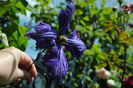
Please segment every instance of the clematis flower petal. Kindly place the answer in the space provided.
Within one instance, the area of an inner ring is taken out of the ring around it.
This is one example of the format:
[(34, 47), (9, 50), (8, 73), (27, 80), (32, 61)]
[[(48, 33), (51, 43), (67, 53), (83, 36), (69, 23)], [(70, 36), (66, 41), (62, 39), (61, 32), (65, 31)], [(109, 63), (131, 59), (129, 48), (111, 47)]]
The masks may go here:
[(66, 37), (68, 38), (65, 43), (66, 48), (70, 51), (72, 55), (78, 58), (82, 56), (83, 53), (86, 49), (86, 47), (83, 41), (79, 39), (77, 30), (75, 30), (75, 31)]
[(59, 15), (59, 35), (62, 35), (68, 32), (70, 28), (70, 24), (72, 16), (74, 12), (74, 1), (72, 0), (69, 1), (71, 2), (67, 5), (65, 10), (61, 10), (60, 14)]
[(51, 49), (51, 50), (47, 52), (45, 56), (41, 59), (44, 60), (42, 62), (45, 67), (47, 67), (47, 68), (49, 72), (50, 74), (51, 72), (51, 74), (54, 80), (55, 78), (57, 80), (65, 76), (68, 69), (68, 63), (66, 58), (64, 54), (64, 52), (61, 46), (57, 46)]
[(56, 44), (55, 40), (54, 39), (52, 40), (42, 40), (44, 41), (40, 40), (37, 40), (36, 43), (36, 48), (42, 49), (46, 49), (52, 46), (55, 46)]
[(35, 27), (35, 32), (30, 32), (24, 35), (26, 36), (35, 40), (36, 40), (36, 48), (45, 49), (50, 47), (56, 44), (55, 41), (55, 40), (57, 37), (55, 30), (48, 24), (42, 22)]

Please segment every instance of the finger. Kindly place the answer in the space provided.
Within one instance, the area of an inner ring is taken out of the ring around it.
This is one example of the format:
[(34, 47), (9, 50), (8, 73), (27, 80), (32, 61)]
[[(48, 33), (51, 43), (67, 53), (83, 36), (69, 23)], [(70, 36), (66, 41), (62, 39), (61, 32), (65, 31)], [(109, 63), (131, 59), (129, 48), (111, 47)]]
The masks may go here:
[(30, 74), (30, 73), (24, 70), (20, 69), (18, 69), (17, 71), (18, 75), (17, 73), (17, 78), (15, 79), (19, 79), (22, 78), (28, 81), (28, 82), (32, 82), (33, 78)]
[(18, 79), (22, 78), (28, 80), (26, 81), (31, 82), (33, 78), (30, 74), (30, 73), (24, 70), (20, 69), (17, 70), (18, 75), (17, 73), (17, 79)]
[[(35, 65), (34, 65), (32, 60), (26, 53), (22, 52), (21, 51), (21, 55), (20, 59), (21, 57), (20, 63), (21, 67), (22, 67), (30, 73), (31, 75), (31, 76), (35, 77), (37, 74), (36, 68)], [(30, 70), (29, 68), (30, 66)], [(28, 71), (28, 70), (29, 70), (30, 71)]]
[(29, 76), (31, 77), (26, 78), (27, 82), (32, 82), (33, 78), (34, 77)]
[(24, 76), (24, 71), (23, 71), (19, 69), (17, 69), (16, 79), (23, 78)]
[(23, 79), (19, 78), (15, 80), (17, 81), (15, 82), (18, 82), (23, 81), (21, 80)]
[[(20, 60), (19, 64), (24, 65), (27, 65), (28, 66), (32, 64), (32, 61), (30, 57), (25, 53), (21, 51), (20, 52)], [(24, 66), (24, 67), (25, 67), (26, 66)]]
[(26, 71), (18, 68), (17, 71), (16, 77), (18, 77), (15, 79), (23, 78), (24, 79), (30, 77), (31, 75)]
[(36, 68), (34, 64), (33, 63), (30, 69), (29, 68), (29, 73), (31, 73), (31, 76), (36, 77), (37, 76), (37, 72)]

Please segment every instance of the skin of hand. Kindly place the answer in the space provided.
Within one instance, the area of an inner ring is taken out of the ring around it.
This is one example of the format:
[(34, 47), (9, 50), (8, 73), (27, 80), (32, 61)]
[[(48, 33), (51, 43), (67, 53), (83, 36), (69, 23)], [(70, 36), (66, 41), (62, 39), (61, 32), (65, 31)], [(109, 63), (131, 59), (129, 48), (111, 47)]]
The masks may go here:
[(32, 64), (33, 62), (32, 60), (27, 54), (20, 50), (14, 47), (9, 47), (11, 48), (5, 48), (7, 49), (0, 50), (0, 85), (5, 85), (10, 83), (18, 79), (24, 79), (28, 81), (29, 82), (30, 82), (34, 79), (33, 78), (37, 76), (37, 72), (34, 64)]

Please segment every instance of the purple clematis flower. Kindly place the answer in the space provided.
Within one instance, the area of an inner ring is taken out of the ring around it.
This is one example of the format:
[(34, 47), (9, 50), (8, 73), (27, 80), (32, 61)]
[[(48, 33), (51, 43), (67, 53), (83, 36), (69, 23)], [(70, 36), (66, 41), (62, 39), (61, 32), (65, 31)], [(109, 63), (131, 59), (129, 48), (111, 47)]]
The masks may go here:
[(70, 24), (72, 16), (74, 12), (74, 1), (72, 0), (69, 1), (71, 2), (67, 5), (65, 10), (61, 10), (60, 14), (59, 15), (59, 35), (62, 35), (68, 32), (70, 28)]
[(81, 38), (78, 37), (78, 31), (77, 30), (73, 30), (75, 31), (66, 37), (68, 38), (67, 41), (66, 40), (65, 45), (67, 48), (72, 54), (74, 56), (78, 58), (81, 57), (81, 56), (86, 49), (86, 47), (83, 41), (79, 39)]
[(26, 36), (35, 40), (36, 40), (36, 48), (45, 49), (46, 49), (50, 47), (55, 45), (55, 43), (56, 45), (55, 40), (57, 37), (55, 30), (48, 24), (42, 22), (37, 26), (35, 28), (35, 32), (31, 32), (24, 35)]
[(72, 16), (74, 12), (74, 1), (72, 0), (69, 1), (71, 2), (67, 5), (65, 10), (61, 10), (61, 11), (59, 15), (59, 29), (58, 33), (48, 24), (42, 22), (37, 26), (35, 28), (35, 32), (31, 32), (24, 35), (26, 36), (35, 40), (36, 40), (36, 48), (42, 49), (46, 49), (50, 47), (51, 49), (43, 56), (42, 61), (43, 65), (48, 68), (47, 69), (51, 75), (53, 79), (59, 79), (65, 76), (68, 69), (68, 63), (66, 58), (64, 54), (64, 52), (62, 47), (63, 43), (67, 49), (72, 53), (72, 55), (79, 58), (82, 55), (86, 48), (85, 45), (82, 40), (81, 41), (77, 34), (78, 32), (75, 30), (74, 32), (67, 36), (66, 37), (64, 36), (63, 35), (68, 32), (70, 28), (70, 24)]
[(44, 66), (46, 66), (47, 67), (49, 72), (52, 74), (55, 74), (53, 75), (52, 75), (54, 79), (59, 79), (65, 76), (68, 69), (68, 63), (66, 58), (64, 54), (63, 48), (60, 46), (55, 46), (55, 47), (51, 49), (51, 50), (47, 52), (45, 56), (43, 58), (43, 62), (42, 62)]

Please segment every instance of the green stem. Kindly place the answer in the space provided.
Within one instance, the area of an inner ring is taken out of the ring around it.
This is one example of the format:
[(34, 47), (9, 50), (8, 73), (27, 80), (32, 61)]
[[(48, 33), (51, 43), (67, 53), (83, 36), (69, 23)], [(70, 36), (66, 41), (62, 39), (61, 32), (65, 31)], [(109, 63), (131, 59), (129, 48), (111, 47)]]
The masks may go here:
[(96, 83), (97, 79), (97, 78), (98, 77), (94, 76), (93, 81), (90, 88), (94, 88), (93, 85), (94, 87), (94, 83)]
[(28, 70), (30, 70), (33, 64), (40, 59), (42, 52), (44, 52), (44, 50), (43, 50), (39, 52), (36, 59), (35, 60), (34, 59), (32, 63), (28, 68)]
[(123, 84), (124, 74), (125, 76), (126, 70), (126, 66), (127, 58), (126, 60), (127, 54), (126, 56), (127, 48), (125, 43), (124, 46), (124, 59), (123, 72), (121, 82), (121, 88), (122, 88)]

